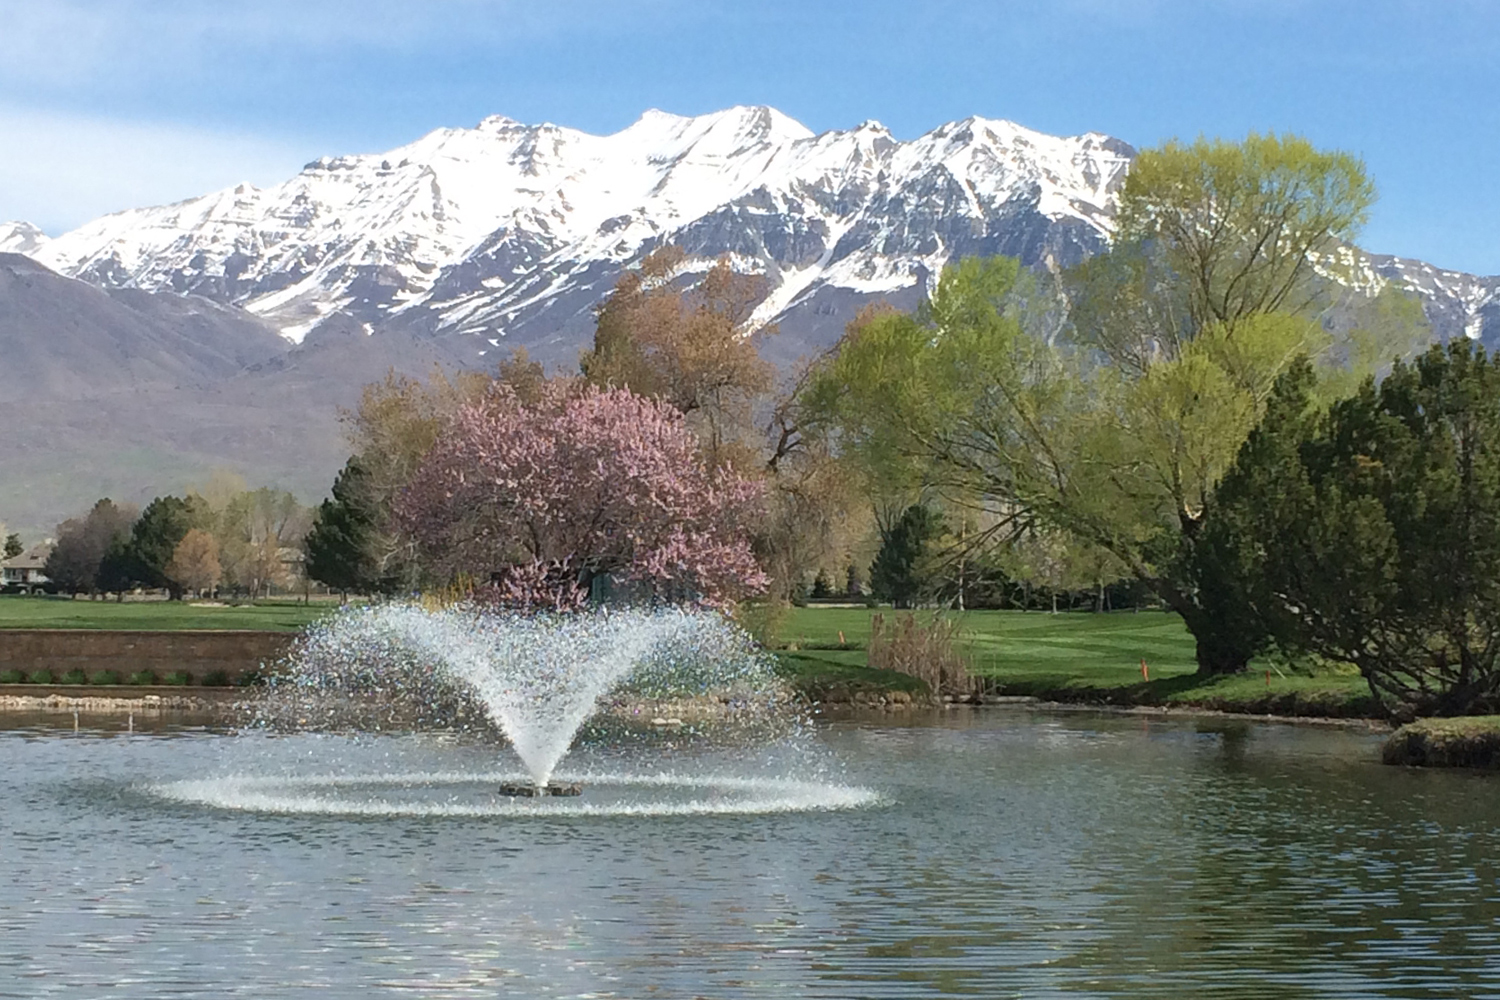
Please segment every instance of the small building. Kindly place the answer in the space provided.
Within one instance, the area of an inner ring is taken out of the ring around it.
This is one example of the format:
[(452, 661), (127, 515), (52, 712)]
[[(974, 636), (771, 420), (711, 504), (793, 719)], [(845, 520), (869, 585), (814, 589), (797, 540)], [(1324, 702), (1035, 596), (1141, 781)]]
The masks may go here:
[(41, 589), (50, 582), (43, 570), (46, 562), (54, 546), (50, 540), (36, 544), (11, 559), (0, 562), (0, 588), (10, 591), (18, 590), (26, 594)]

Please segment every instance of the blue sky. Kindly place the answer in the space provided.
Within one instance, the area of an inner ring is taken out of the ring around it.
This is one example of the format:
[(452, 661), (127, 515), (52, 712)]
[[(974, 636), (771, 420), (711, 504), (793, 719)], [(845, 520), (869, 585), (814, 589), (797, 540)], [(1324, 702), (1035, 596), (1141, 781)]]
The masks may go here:
[(1242, 136), (1249, 130), (1292, 131), (1363, 156), (1382, 196), (1363, 241), (1367, 247), (1483, 274), (1500, 273), (1500, 3), (1495, 0), (1060, 0), (1033, 2), (766, 0), (361, 0), (0, 0), (0, 218), (26, 218), (55, 233), (106, 211), (186, 197), (239, 182), (275, 183), (319, 155), (388, 149), (439, 126), (470, 125), (490, 113), (602, 132), (623, 128), (650, 106), (688, 115), (740, 104), (771, 104), (820, 132), (876, 118), (905, 139), (969, 114), (1010, 119), (1058, 135), (1100, 130), (1144, 147), (1173, 136)]

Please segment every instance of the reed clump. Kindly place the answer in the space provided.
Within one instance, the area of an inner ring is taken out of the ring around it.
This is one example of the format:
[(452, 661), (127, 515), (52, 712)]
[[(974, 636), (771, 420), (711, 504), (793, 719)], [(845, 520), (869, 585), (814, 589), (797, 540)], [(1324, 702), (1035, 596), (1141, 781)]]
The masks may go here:
[(978, 680), (969, 672), (967, 662), (959, 647), (959, 631), (957, 622), (941, 615), (934, 615), (924, 620), (912, 612), (895, 616), (889, 623), (884, 614), (875, 614), (871, 620), (871, 632), (867, 649), (869, 667), (898, 672), (922, 680), (934, 696), (968, 697), (978, 690)]

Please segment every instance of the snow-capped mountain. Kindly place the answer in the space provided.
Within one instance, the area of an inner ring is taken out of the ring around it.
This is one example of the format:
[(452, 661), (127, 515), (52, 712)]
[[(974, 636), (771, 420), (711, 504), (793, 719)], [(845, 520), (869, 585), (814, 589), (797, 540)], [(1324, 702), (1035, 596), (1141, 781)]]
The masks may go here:
[[(817, 135), (773, 109), (751, 106), (688, 119), (655, 111), (608, 137), (494, 117), (471, 129), (442, 129), (389, 153), (319, 159), (282, 184), (262, 190), (245, 185), (179, 203), (109, 215), (53, 239), (27, 223), (0, 224), (0, 424), (0, 507), (11, 522), (40, 532), (104, 494), (134, 502), (199, 481), (215, 465), (237, 468), (253, 482), (280, 483), (315, 498), (348, 454), (336, 413), (389, 369), (420, 373), (431, 365), (487, 365), (487, 353), (523, 345), (538, 359), (571, 366), (593, 330), (593, 309), (624, 268), (669, 241), (706, 260), (726, 253), (768, 278), (758, 317), (781, 328), (763, 348), (773, 360), (787, 361), (831, 345), (860, 306), (878, 296), (902, 308), (916, 304), (937, 269), (957, 255), (1007, 253), (1033, 266), (1068, 265), (1107, 245), (1117, 195), (1135, 150), (1097, 133), (1058, 139), (1003, 121), (970, 118), (902, 142), (876, 123)], [(1339, 264), (1355, 264), (1360, 288), (1392, 281), (1421, 295), (1437, 336), (1500, 341), (1500, 277), (1481, 278), (1407, 259), (1362, 254)]]
[(0, 223), (0, 253), (15, 253), (33, 256), (49, 241), (49, 237), (39, 228), (27, 222)]
[(625, 130), (606, 137), (492, 116), (472, 129), (441, 129), (388, 153), (319, 159), (282, 184), (263, 190), (246, 184), (174, 205), (120, 212), (23, 251), (61, 273), (100, 285), (192, 293), (243, 306), (298, 342), (320, 324), (367, 331), (392, 325), (429, 335), (470, 334), (475, 352), (503, 343), (524, 343), (541, 355), (569, 358), (590, 326), (591, 309), (622, 269), (665, 241), (710, 258), (726, 252), (770, 279), (760, 317), (818, 342), (841, 329), (850, 302), (878, 294), (915, 297), (926, 278), (955, 254), (1007, 252), (1034, 264), (1049, 257), (1068, 264), (1105, 244), (1114, 196), (1135, 151), (1100, 133), (1059, 139), (1003, 121), (970, 118), (904, 143), (874, 122), (818, 135), (769, 107), (741, 107), (692, 118), (651, 111)]
[[(1128, 144), (1097, 133), (1059, 139), (1004, 121), (973, 118), (944, 125), (912, 141), (898, 141), (876, 122), (817, 135), (773, 108), (739, 107), (693, 118), (650, 111), (630, 127), (607, 137), (493, 116), (471, 129), (441, 129), (388, 153), (319, 159), (274, 188), (240, 186), (175, 204), (116, 213), (51, 240), (25, 222), (0, 226), (0, 249), (28, 254), (59, 273), (105, 287), (195, 294), (242, 307), (299, 343), (313, 330), (345, 335), (389, 331), (444, 340), (449, 353), (477, 364), (491, 350), (520, 344), (542, 359), (570, 363), (592, 330), (592, 310), (623, 269), (657, 246), (670, 241), (705, 259), (729, 253), (740, 267), (765, 273), (768, 293), (756, 317), (779, 326), (767, 352), (782, 361), (831, 344), (860, 305), (877, 295), (904, 306), (916, 303), (934, 272), (956, 255), (1008, 253), (1032, 265), (1071, 263), (1107, 244), (1117, 193), (1135, 152)], [(1440, 270), (1422, 262), (1371, 255), (1364, 261), (1371, 280), (1392, 280), (1421, 294), (1438, 335), (1500, 339), (1500, 280)]]

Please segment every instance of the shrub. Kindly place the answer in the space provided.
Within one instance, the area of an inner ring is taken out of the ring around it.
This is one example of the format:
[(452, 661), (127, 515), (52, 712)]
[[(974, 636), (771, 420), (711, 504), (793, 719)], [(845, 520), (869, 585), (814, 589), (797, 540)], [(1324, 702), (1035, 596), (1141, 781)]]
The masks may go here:
[(734, 615), (739, 625), (747, 631), (758, 644), (769, 649), (780, 648), (782, 644), (782, 631), (790, 617), (792, 604), (774, 599), (754, 602), (743, 602), (736, 606)]
[(78, 685), (87, 683), (87, 677), (84, 671), (79, 668), (74, 668), (67, 671), (57, 678), (57, 682), (61, 684)]
[(89, 679), (89, 683), (102, 686), (117, 685), (121, 683), (121, 675), (116, 670), (102, 670), (94, 673)]
[(240, 673), (234, 682), (236, 686), (245, 687), (257, 686), (266, 682), (266, 676), (260, 669), (252, 669)]
[(46, 668), (42, 668), (31, 673), (27, 679), (28, 683), (45, 685), (53, 683), (54, 679), (52, 672)]
[(867, 662), (871, 668), (895, 671), (923, 680), (934, 695), (967, 696), (975, 692), (977, 686), (956, 646), (957, 622), (935, 614), (925, 625), (914, 613), (899, 615), (888, 627), (883, 613), (872, 616)]
[(14, 669), (8, 669), (0, 672), (0, 684), (15, 684), (24, 683), (26, 679), (25, 675), (22, 671)]
[(1219, 486), (1193, 553), (1199, 587), (1217, 587), (1233, 598), (1217, 626), (1233, 633), (1269, 635), (1285, 650), (1358, 666), (1385, 711), (1397, 719), (1500, 713), (1500, 359), (1462, 337), (1434, 347), (1410, 364), (1398, 361), (1383, 381), (1367, 380), (1356, 394), (1323, 411), (1317, 404), (1314, 373), (1302, 362), (1278, 380), (1266, 413)]
[(154, 672), (147, 670), (141, 670), (129, 675), (128, 684), (139, 686), (148, 686), (156, 684), (157, 680)]
[(215, 670), (209, 672), (203, 676), (200, 682), (201, 686), (208, 687), (228, 687), (232, 684), (230, 676), (225, 670)]
[(160, 679), (163, 684), (174, 686), (187, 686), (191, 684), (192, 680), (191, 675), (185, 671), (178, 670), (170, 672)]

